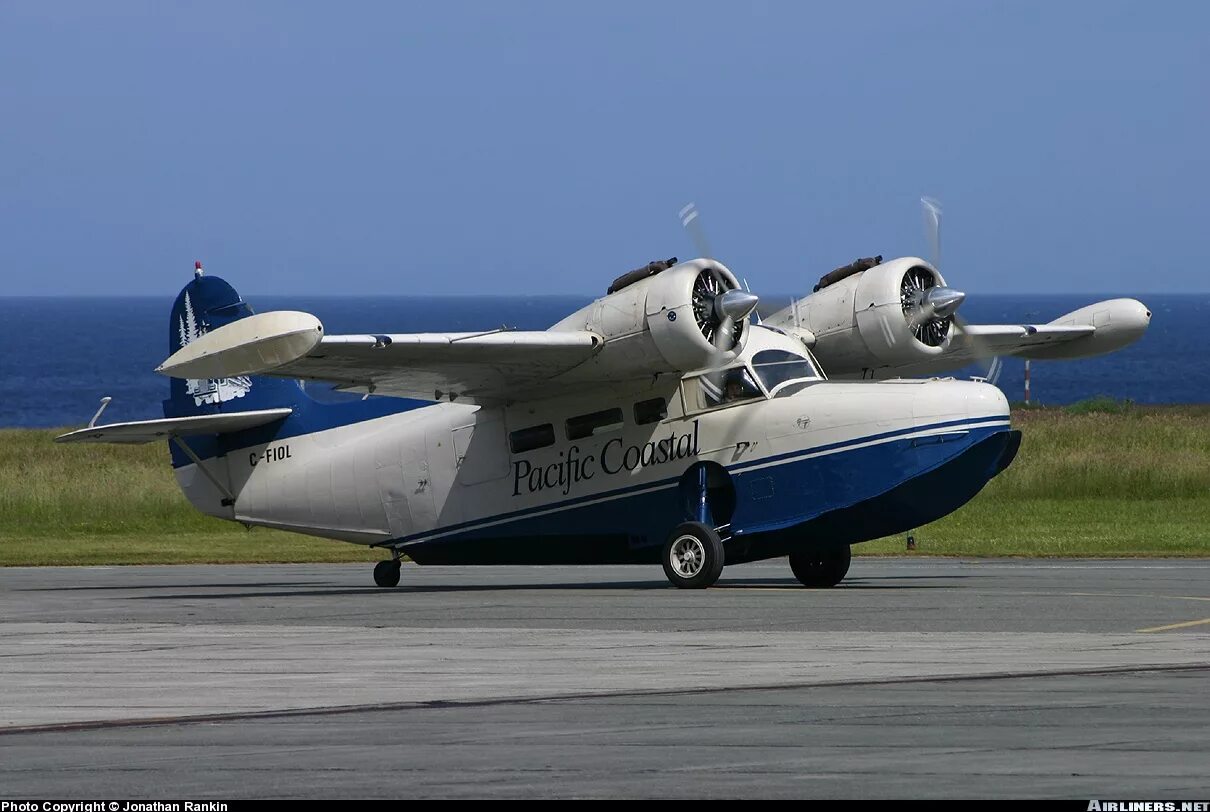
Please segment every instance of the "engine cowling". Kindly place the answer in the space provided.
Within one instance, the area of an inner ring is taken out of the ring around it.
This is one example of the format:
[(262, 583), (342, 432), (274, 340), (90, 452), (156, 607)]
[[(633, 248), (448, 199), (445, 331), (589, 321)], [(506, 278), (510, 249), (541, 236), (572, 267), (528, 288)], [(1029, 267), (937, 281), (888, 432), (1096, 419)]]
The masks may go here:
[(790, 330), (809, 331), (814, 337), (813, 350), (830, 374), (845, 375), (886, 366), (896, 366), (929, 361), (945, 354), (952, 339), (952, 316), (914, 319), (922, 296), (932, 289), (946, 287), (943, 276), (926, 261), (912, 256), (889, 261), (841, 280), (812, 294), (766, 321), (771, 325)]
[(646, 323), (659, 353), (674, 369), (687, 371), (722, 365), (730, 362), (742, 352), (747, 333), (746, 318), (734, 321), (731, 331), (726, 331), (715, 306), (715, 298), (731, 290), (739, 290), (740, 286), (735, 276), (721, 263), (708, 260), (695, 260), (677, 266), (652, 278), (646, 297)]
[(945, 281), (939, 272), (926, 263), (909, 259), (899, 259), (862, 273), (858, 281), (854, 298), (854, 319), (862, 340), (873, 356), (885, 364), (897, 365), (935, 358), (947, 351), (951, 338), (952, 318), (934, 320), (916, 325), (909, 318), (916, 304), (912, 299), (914, 291), (945, 287)]
[(605, 338), (603, 349), (592, 361), (593, 375), (603, 379), (654, 373), (693, 371), (728, 364), (742, 352), (748, 331), (746, 317), (732, 320), (729, 332), (715, 305), (716, 298), (728, 292), (741, 290), (738, 280), (722, 263), (708, 259), (694, 259), (628, 285), (564, 319), (552, 328), (558, 330), (590, 330)]

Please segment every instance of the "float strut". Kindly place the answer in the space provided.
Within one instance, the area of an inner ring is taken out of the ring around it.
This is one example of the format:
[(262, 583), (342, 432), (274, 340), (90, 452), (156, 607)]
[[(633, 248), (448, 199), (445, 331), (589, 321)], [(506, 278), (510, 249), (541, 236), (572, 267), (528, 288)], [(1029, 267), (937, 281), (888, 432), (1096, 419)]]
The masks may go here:
[(221, 505), (225, 507), (233, 506), (235, 499), (234, 494), (210, 472), (202, 461), (180, 436), (173, 434), (170, 439), (195, 463), (197, 467), (224, 497), (221, 501)]
[(698, 488), (696, 510), (696, 520), (709, 527), (713, 527), (713, 523), (708, 501), (708, 472), (705, 465), (699, 465), (697, 470)]

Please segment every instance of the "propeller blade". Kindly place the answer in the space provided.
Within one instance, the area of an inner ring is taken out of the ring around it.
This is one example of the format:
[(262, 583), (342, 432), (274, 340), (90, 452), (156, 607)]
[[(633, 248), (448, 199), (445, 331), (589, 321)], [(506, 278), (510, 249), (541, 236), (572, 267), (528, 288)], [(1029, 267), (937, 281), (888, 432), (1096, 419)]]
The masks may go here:
[(975, 360), (987, 362), (987, 367), (983, 376), (989, 383), (995, 383), (999, 376), (1002, 366), (1002, 361), (998, 356), (995, 350), (988, 345), (985, 341), (972, 333), (967, 329), (969, 325), (961, 316), (954, 315), (953, 322), (962, 332), (975, 357)]
[(699, 214), (695, 203), (691, 202), (680, 210), (679, 215), (682, 225), (688, 233), (695, 250), (699, 257), (712, 258), (713, 254), (707, 241), (699, 218)]
[(730, 351), (733, 340), (735, 324), (734, 320), (729, 317), (724, 317), (718, 328), (714, 333), (713, 338), (713, 343), (716, 349), (723, 353)]
[(931, 260), (934, 268), (940, 269), (941, 255), (941, 220), (942, 210), (940, 202), (934, 198), (926, 196), (919, 198), (923, 208), (926, 237), (932, 250)]

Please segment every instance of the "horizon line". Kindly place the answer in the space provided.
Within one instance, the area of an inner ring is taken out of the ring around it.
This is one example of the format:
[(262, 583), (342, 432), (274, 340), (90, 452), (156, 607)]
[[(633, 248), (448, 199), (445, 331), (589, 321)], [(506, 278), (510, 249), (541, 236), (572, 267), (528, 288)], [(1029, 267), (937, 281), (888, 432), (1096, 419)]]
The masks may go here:
[[(245, 301), (250, 297), (320, 297), (336, 299), (352, 299), (368, 297), (476, 299), (505, 298), (533, 298), (548, 299), (588, 297), (594, 299), (604, 298), (605, 294), (567, 292), (569, 293), (427, 293), (421, 292), (395, 293), (379, 291), (353, 293), (345, 292), (332, 293), (314, 292), (279, 292), (252, 291), (238, 293)], [(1104, 291), (1066, 291), (978, 292), (973, 297), (1032, 296), (1058, 297), (1063, 296), (1141, 296), (1210, 295), (1210, 289), (1204, 290), (1131, 291), (1112, 290)], [(175, 297), (177, 293), (15, 293), (0, 294), (0, 300), (13, 299), (120, 299), (140, 298), (151, 299)], [(783, 292), (763, 294), (765, 298), (779, 298), (792, 297), (803, 300), (812, 294)]]

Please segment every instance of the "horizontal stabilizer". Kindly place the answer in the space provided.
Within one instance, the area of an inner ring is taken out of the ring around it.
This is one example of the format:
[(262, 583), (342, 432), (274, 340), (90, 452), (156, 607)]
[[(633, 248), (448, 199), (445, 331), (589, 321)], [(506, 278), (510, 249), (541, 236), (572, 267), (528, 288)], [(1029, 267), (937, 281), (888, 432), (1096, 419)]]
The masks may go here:
[(142, 444), (177, 437), (231, 433), (264, 425), (287, 418), (293, 411), (289, 407), (263, 410), (226, 413), (130, 422), (88, 427), (56, 437), (55, 442), (81, 442), (127, 444)]

